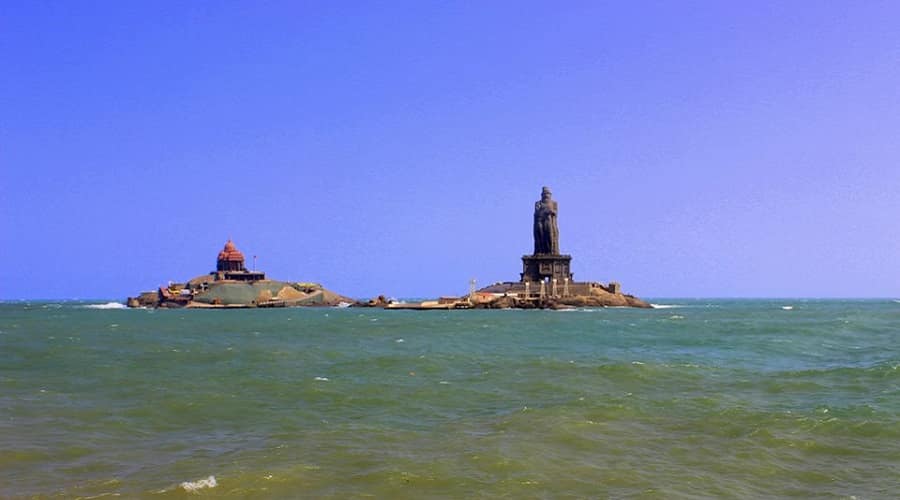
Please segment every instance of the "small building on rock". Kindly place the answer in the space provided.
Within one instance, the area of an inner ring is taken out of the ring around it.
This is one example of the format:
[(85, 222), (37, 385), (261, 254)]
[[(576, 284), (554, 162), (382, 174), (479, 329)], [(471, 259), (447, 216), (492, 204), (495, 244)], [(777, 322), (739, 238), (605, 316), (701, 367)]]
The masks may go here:
[(254, 271), (248, 271), (245, 266), (245, 261), (243, 253), (239, 251), (230, 239), (226, 243), (222, 251), (219, 252), (217, 259), (215, 276), (217, 280), (254, 281), (265, 280), (265, 273)]

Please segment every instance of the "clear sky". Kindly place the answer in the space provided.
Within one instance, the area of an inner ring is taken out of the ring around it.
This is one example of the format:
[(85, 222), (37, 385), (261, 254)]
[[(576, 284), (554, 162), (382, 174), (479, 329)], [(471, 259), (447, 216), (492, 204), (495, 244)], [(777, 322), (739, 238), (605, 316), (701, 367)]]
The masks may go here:
[(122, 298), (173, 280), (184, 280), (214, 269), (216, 254), (229, 237), (272, 278), (318, 282), (345, 295), (413, 297), (466, 292), (471, 277), (481, 284), (518, 279), (521, 255), (532, 251), (532, 209), (543, 185), (551, 186), (560, 208), (561, 250), (572, 255), (576, 280), (620, 281), (625, 291), (648, 297), (805, 297), (900, 296), (900, 1), (647, 2), (329, 2), (106, 2), (26, 1), (0, 4), (0, 298)]

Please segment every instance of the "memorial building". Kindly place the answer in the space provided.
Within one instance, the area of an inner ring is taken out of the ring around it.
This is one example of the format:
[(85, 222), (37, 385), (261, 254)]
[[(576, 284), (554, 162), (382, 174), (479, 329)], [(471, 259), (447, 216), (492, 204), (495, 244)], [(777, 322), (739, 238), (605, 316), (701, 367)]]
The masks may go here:
[(254, 271), (248, 271), (245, 266), (245, 262), (244, 255), (236, 247), (233, 242), (229, 239), (226, 243), (222, 251), (220, 251), (217, 257), (215, 276), (217, 280), (254, 281), (265, 280), (265, 273)]

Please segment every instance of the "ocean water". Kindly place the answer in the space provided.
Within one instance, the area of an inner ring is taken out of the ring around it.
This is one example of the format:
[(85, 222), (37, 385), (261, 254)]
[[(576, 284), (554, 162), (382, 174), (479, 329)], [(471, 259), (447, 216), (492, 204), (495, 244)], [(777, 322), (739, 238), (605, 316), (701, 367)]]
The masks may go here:
[(896, 498), (900, 487), (900, 303), (890, 300), (852, 301), (784, 300), (667, 300), (667, 307), (652, 310), (608, 309), (564, 311), (387, 311), (370, 309), (124, 310), (114, 305), (71, 303), (0, 303), (0, 497), (74, 497), (181, 498), (197, 496), (252, 498), (769, 498), (773, 497)]

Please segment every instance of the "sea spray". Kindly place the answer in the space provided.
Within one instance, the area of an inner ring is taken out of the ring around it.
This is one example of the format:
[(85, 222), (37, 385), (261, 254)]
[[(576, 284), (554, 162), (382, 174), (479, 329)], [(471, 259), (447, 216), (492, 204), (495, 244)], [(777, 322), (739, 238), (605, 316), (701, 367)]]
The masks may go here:
[(80, 307), (88, 309), (111, 310), (123, 309), (127, 309), (127, 306), (125, 304), (116, 302), (109, 302), (101, 304), (86, 304)]
[(214, 476), (210, 475), (208, 478), (202, 479), (195, 481), (188, 481), (180, 483), (180, 487), (187, 492), (191, 493), (195, 493), (202, 489), (209, 488), (213, 488), (217, 486), (217, 482)]

